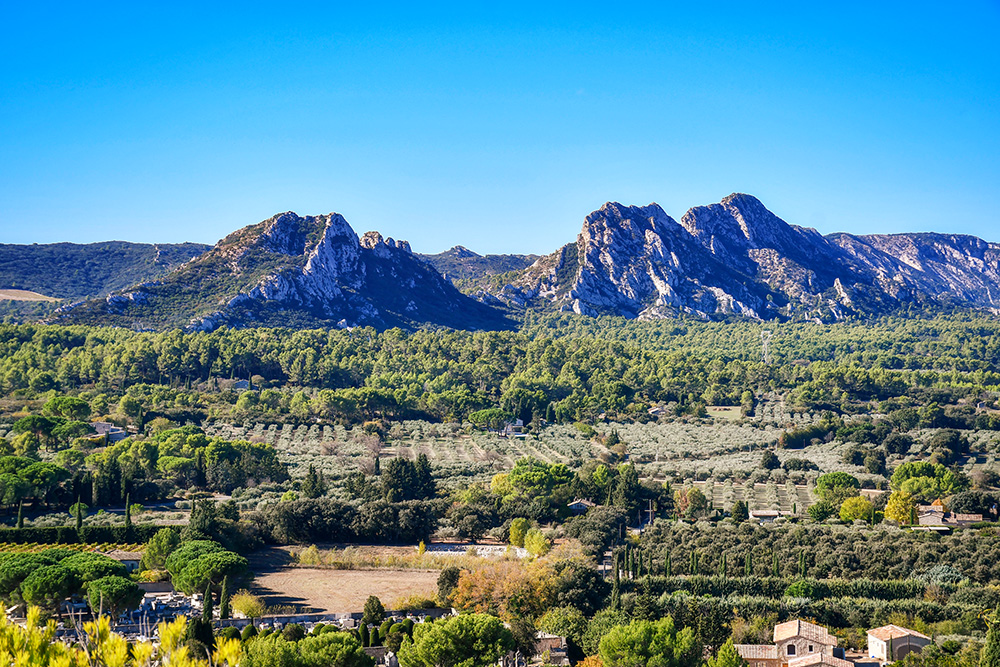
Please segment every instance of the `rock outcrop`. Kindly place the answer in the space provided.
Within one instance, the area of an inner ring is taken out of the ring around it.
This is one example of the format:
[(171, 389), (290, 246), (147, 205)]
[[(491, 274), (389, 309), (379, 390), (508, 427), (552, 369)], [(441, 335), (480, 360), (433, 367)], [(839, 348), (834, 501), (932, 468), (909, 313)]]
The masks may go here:
[(939, 234), (827, 235), (783, 221), (751, 195), (734, 194), (715, 204), (692, 208), (677, 222), (655, 204), (634, 207), (610, 202), (586, 217), (578, 238), (550, 255), (480, 255), (460, 246), (436, 255), (414, 255), (408, 244), (371, 231), (359, 237), (340, 214), (301, 217), (290, 211), (238, 231), (162, 278), (58, 310), (56, 321), (153, 328), (180, 327), (207, 331), (221, 326), (337, 326), (414, 327), (430, 324), (469, 329), (510, 328), (506, 314), (529, 308), (637, 318), (673, 317), (684, 313), (706, 318), (805, 319), (831, 322), (849, 315), (887, 313), (909, 305), (1000, 309), (1000, 246), (969, 236)]
[(640, 207), (609, 203), (587, 217), (576, 242), (538, 260), (511, 281), (479, 298), (497, 300), (511, 307), (550, 307), (593, 315), (612, 314), (644, 318), (671, 317), (683, 312), (709, 318), (736, 315), (762, 319), (779, 318), (838, 319), (850, 314), (888, 312), (910, 302), (994, 308), (1000, 295), (1000, 246), (973, 237), (935, 234), (911, 234), (884, 236), (821, 235), (815, 230), (785, 223), (751, 195), (733, 194), (717, 204), (692, 208), (677, 223), (656, 204)]
[(429, 323), (457, 328), (505, 328), (511, 326), (501, 312), (462, 295), (434, 269), (413, 255), (408, 244), (370, 231), (360, 238), (340, 214), (301, 217), (290, 211), (238, 231), (219, 242), (215, 247), (157, 282), (63, 309), (57, 321), (99, 323), (157, 328), (180, 326), (194, 330), (212, 330), (220, 326), (338, 326), (413, 327)]

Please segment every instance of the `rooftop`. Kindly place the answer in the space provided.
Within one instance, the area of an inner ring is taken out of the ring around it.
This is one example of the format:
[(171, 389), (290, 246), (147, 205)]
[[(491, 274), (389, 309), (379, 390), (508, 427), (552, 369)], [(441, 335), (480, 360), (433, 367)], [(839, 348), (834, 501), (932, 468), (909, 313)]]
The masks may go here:
[(827, 665), (831, 667), (854, 667), (854, 663), (831, 655), (820, 653), (812, 653), (797, 657), (788, 660), (788, 667), (808, 667), (814, 665)]
[(794, 620), (774, 626), (774, 642), (780, 642), (795, 637), (802, 637), (813, 640), (828, 646), (837, 646), (837, 638), (830, 635), (826, 628), (801, 620)]
[(773, 645), (745, 645), (740, 644), (734, 646), (740, 656), (745, 660), (778, 660), (777, 646)]
[(890, 639), (895, 639), (907, 636), (911, 636), (921, 638), (930, 641), (930, 637), (916, 631), (892, 624), (881, 626), (881, 627), (872, 629), (868, 631), (868, 635), (872, 636), (883, 641), (887, 641)]

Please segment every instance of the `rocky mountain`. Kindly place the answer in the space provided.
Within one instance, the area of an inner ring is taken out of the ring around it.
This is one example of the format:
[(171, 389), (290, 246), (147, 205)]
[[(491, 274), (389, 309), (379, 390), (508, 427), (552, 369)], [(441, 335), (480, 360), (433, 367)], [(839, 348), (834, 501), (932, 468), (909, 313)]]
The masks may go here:
[(0, 243), (0, 289), (17, 289), (28, 290), (59, 299), (76, 299), (104, 295), (131, 285), (160, 278), (180, 265), (208, 250), (211, 246), (193, 243), (173, 244), (142, 244), (116, 241), (87, 244), (60, 243), (23, 245)]
[[(507, 316), (529, 308), (656, 319), (686, 314), (707, 318), (804, 319), (830, 321), (854, 314), (888, 313), (910, 305), (987, 308), (1000, 312), (1000, 246), (969, 236), (940, 234), (854, 235), (842, 233), (827, 235), (783, 221), (751, 195), (734, 194), (713, 205), (694, 207), (676, 221), (655, 204), (634, 207), (610, 202), (586, 217), (578, 238), (550, 255), (480, 255), (460, 246), (436, 255), (414, 255), (407, 244), (370, 231), (359, 238), (340, 214), (301, 217), (290, 211), (237, 231), (199, 255), (200, 247), (186, 248), (192, 258), (158, 279), (139, 278), (132, 287), (60, 308), (51, 321), (157, 328), (178, 327), (207, 331), (223, 325), (309, 327), (366, 325), (411, 328), (427, 324), (469, 329), (493, 329), (513, 326)], [(56, 290), (18, 279), (7, 285), (57, 295)], [(163, 259), (166, 246), (152, 246)]]
[(229, 235), (208, 251), (159, 280), (139, 284), (97, 300), (87, 301), (59, 309), (53, 321), (153, 328), (181, 327), (196, 330), (211, 330), (221, 326), (341, 326), (372, 325), (380, 328), (434, 324), (458, 328), (507, 328), (511, 324), (500, 311), (466, 297), (425, 262), (412, 254), (408, 243), (369, 232), (359, 237), (340, 214), (301, 217), (288, 211)]
[(747, 194), (733, 194), (717, 204), (692, 208), (677, 223), (656, 204), (640, 207), (609, 203), (588, 216), (576, 241), (537, 261), (506, 284), (478, 295), (482, 301), (516, 307), (553, 308), (592, 315), (613, 314), (644, 318), (670, 317), (684, 312), (706, 317), (737, 315), (763, 319), (780, 318), (838, 319), (853, 313), (887, 312), (912, 302), (990, 308), (1000, 307), (1000, 246), (973, 237), (936, 234), (907, 234), (883, 236), (822, 235), (812, 229), (788, 224), (766, 209), (760, 201)]

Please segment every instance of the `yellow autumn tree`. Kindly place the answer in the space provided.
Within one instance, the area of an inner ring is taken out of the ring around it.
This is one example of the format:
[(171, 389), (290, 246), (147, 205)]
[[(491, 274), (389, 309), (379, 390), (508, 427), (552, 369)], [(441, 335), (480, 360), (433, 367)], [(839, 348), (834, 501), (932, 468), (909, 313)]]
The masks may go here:
[(889, 499), (884, 514), (885, 518), (896, 522), (901, 525), (911, 524), (913, 511), (916, 506), (915, 498), (910, 494), (904, 491), (893, 491)]
[(155, 664), (168, 665), (172, 667), (237, 667), (241, 656), (241, 643), (234, 639), (219, 639), (210, 660), (190, 656), (188, 647), (183, 645), (187, 630), (187, 619), (182, 617), (172, 622), (159, 624), (158, 629), (160, 643), (159, 648), (149, 642), (138, 642), (130, 645), (122, 636), (111, 631), (109, 618), (105, 617), (83, 624), (81, 642), (71, 646), (56, 639), (56, 625), (54, 621), (42, 622), (41, 611), (36, 607), (30, 607), (24, 627), (17, 625), (0, 616), (0, 664), (19, 665), (34, 667), (150, 667)]

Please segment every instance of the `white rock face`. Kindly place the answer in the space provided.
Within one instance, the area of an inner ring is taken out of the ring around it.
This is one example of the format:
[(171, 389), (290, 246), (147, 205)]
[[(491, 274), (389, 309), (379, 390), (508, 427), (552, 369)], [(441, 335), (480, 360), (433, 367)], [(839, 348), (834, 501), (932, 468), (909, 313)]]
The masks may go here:
[(914, 234), (883, 236), (820, 235), (816, 230), (787, 224), (751, 195), (733, 194), (716, 204), (692, 208), (676, 223), (656, 204), (638, 208), (610, 202), (586, 218), (577, 242), (536, 261), (521, 277), (491, 296), (512, 307), (550, 302), (558, 308), (586, 314), (611, 313), (647, 319), (672, 316), (684, 312), (718, 316), (731, 314), (760, 319), (795, 316), (826, 321), (839, 319), (853, 312), (882, 312), (916, 299), (992, 308), (1000, 304), (1000, 246), (964, 235)]
[[(285, 326), (289, 320), (330, 324), (344, 328), (361, 325), (398, 326), (427, 322), (457, 327), (480, 321), (491, 327), (510, 326), (501, 313), (461, 294), (429, 265), (412, 254), (409, 244), (370, 231), (360, 238), (338, 213), (303, 217), (287, 211), (265, 221), (235, 232), (197, 259), (187, 263), (151, 289), (150, 308), (155, 308), (156, 299), (170, 300), (172, 312), (180, 301), (192, 312), (185, 322), (190, 329), (211, 330), (223, 325), (238, 326), (265, 324)], [(142, 317), (133, 306), (147, 303), (145, 290), (108, 296), (103, 312), (125, 316)], [(200, 288), (193, 294), (186, 286), (196, 282)]]

